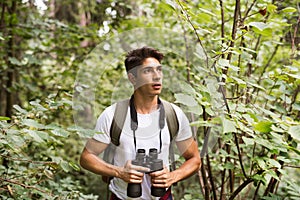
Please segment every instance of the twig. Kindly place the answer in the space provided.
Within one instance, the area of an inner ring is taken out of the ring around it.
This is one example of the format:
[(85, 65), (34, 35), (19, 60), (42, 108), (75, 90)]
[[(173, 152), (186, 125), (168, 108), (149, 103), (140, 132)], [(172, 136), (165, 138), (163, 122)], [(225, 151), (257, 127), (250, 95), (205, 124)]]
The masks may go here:
[(192, 22), (191, 23), (190, 17), (186, 11), (183, 7), (183, 6), (179, 0), (177, 2), (180, 6), (182, 11), (185, 15), (188, 22), (192, 27), (195, 34), (199, 43), (202, 48), (205, 55), (206, 64), (207, 68), (209, 67), (208, 58), (207, 52), (206, 51), (202, 43), (202, 40), (201, 40), (196, 28)]
[(49, 193), (46, 191), (33, 186), (28, 185), (21, 183), (19, 183), (19, 182), (7, 179), (4, 179), (0, 177), (0, 179), (2, 182), (6, 182), (17, 185), (22, 186), (24, 188), (28, 189), (32, 189), (42, 192), (51, 196), (52, 196), (51, 193)]
[(286, 167), (293, 168), (300, 169), (300, 166), (289, 165), (285, 164), (287, 165), (283, 165), (282, 167)]
[(57, 164), (56, 162), (46, 161), (37, 161), (27, 160), (23, 159), (13, 158), (9, 156), (3, 155), (0, 156), (6, 158), (9, 160), (24, 162), (26, 162), (34, 164), (41, 164), (46, 165)]
[[(234, 47), (236, 34), (237, 30), (238, 19), (239, 17), (240, 4), (240, 0), (236, 0), (234, 15), (234, 19), (233, 24), (231, 36), (230, 48)], [(227, 58), (228, 61), (230, 61), (232, 57), (232, 52), (229, 52)], [(225, 74), (226, 75), (228, 71), (228, 67), (225, 67), (225, 69), (223, 69), (223, 74)], [(225, 82), (225, 78), (223, 78), (222, 81)]]
[[(226, 43), (225, 42), (225, 38), (224, 40), (225, 36), (225, 26), (224, 13), (223, 0), (219, 0), (220, 7), (221, 11), (221, 32), (222, 44)], [(222, 56), (223, 59), (225, 57), (223, 53)]]
[[(251, 5), (250, 5), (245, 13), (245, 15), (242, 19), (243, 22), (248, 16), (248, 15), (252, 9), (252, 8), (256, 2), (258, 0), (254, 0)], [(256, 12), (255, 14), (259, 13), (260, 12)], [(251, 14), (250, 16), (252, 16)]]

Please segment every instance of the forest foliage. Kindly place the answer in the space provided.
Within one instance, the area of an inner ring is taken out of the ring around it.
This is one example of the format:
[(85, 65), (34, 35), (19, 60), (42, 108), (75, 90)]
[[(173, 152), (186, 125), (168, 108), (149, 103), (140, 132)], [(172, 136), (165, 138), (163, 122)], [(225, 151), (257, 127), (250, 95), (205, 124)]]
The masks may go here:
[(162, 65), (167, 67), (163, 97), (176, 103), (184, 109), (190, 119), (193, 131), (197, 139), (202, 165), (197, 174), (185, 180), (173, 188), (175, 199), (221, 199), (300, 199), (300, 193), (300, 94), (300, 33), (300, 5), (298, 1), (245, 0), (179, 1), (120, 0), (73, 1), (69, 0), (63, 1), (12, 0), (0, 2), (0, 31), (0, 75), (0, 163), (0, 199), (105, 199), (106, 185), (101, 182), (101, 178), (80, 168), (78, 160), (87, 137), (91, 137), (95, 132), (93, 128), (96, 118), (106, 106), (130, 93), (123, 66), (124, 52), (139, 45), (147, 44), (166, 51), (166, 57)]

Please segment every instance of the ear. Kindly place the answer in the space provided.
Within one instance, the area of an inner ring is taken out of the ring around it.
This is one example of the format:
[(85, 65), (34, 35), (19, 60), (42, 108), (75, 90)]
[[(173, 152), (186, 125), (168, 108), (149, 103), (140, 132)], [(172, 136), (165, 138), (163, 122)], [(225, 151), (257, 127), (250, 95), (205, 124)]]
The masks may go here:
[(126, 74), (128, 75), (128, 78), (130, 82), (134, 85), (136, 85), (136, 77), (131, 73)]

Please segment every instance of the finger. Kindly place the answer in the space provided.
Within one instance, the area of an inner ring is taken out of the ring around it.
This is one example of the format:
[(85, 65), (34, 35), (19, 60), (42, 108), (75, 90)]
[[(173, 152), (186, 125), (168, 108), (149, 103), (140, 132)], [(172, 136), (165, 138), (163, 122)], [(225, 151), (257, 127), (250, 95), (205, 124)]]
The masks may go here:
[(145, 167), (134, 165), (133, 166), (132, 164), (131, 169), (137, 170), (135, 171), (145, 172), (149, 172), (150, 170), (150, 169)]
[(166, 188), (171, 187), (169, 186), (171, 185), (166, 182), (161, 182), (163, 183), (153, 183), (151, 184), (155, 187), (163, 188)]
[(129, 172), (129, 173), (138, 177), (141, 178), (144, 176), (144, 173), (133, 169), (132, 168)]
[(129, 182), (134, 183), (141, 183), (143, 179), (140, 177), (132, 174), (130, 177)]
[(158, 177), (163, 175), (169, 172), (170, 171), (166, 168), (163, 169), (158, 171), (152, 172), (150, 174), (151, 177)]

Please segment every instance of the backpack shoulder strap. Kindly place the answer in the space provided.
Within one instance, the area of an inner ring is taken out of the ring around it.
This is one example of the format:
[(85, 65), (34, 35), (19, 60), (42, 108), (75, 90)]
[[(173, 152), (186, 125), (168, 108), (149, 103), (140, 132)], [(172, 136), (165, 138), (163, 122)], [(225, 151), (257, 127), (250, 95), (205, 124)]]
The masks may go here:
[[(179, 124), (177, 116), (175, 111), (171, 104), (169, 102), (162, 100), (164, 107), (165, 110), (167, 123), (170, 135), (170, 139), (169, 154), (169, 158), (171, 163), (170, 167), (170, 171), (174, 171), (176, 168), (175, 158), (174, 145), (175, 138), (178, 133), (179, 129)], [(176, 185), (176, 183), (173, 184)]]
[(127, 113), (128, 110), (129, 100), (130, 99), (127, 99), (117, 102), (116, 107), (114, 114), (113, 119), (110, 130), (111, 144), (112, 142), (115, 146), (119, 146), (120, 142), (119, 141), (121, 133), (123, 128)]
[(171, 104), (171, 103), (168, 102), (164, 100), (161, 100), (164, 106), (168, 128), (170, 132), (170, 141), (171, 141), (175, 138), (177, 134), (179, 129), (179, 125), (177, 116), (175, 111)]

